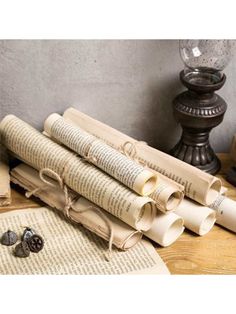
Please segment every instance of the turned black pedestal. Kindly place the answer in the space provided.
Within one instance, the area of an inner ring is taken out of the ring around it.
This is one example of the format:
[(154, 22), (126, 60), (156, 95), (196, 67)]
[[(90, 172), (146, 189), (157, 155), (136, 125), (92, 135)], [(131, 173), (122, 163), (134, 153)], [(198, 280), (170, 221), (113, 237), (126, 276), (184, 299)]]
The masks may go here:
[(209, 138), (209, 134), (211, 130), (222, 122), (227, 106), (224, 100), (214, 92), (219, 89), (224, 85), (226, 78), (225, 74), (219, 82), (210, 84), (201, 84), (201, 81), (196, 82), (190, 82), (185, 79), (184, 70), (180, 74), (180, 78), (182, 82), (188, 89), (188, 90), (180, 94), (174, 99), (173, 104), (174, 115), (176, 119), (181, 125), (183, 130), (182, 135), (180, 140), (171, 151), (170, 154), (177, 158), (186, 162), (200, 169), (209, 173), (214, 174), (220, 169), (221, 165), (219, 160), (210, 145)]

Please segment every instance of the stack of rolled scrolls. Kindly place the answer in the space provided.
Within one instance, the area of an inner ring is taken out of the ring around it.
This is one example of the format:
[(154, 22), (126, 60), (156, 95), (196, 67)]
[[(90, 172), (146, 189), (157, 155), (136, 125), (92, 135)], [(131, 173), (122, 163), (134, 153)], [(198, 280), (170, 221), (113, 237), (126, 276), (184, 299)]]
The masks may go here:
[(162, 246), (168, 246), (177, 240), (186, 228), (201, 236), (209, 232), (213, 226), (215, 222), (231, 230), (236, 232), (236, 203), (223, 195), (225, 191), (219, 179), (206, 173), (126, 135), (72, 108), (68, 108), (62, 116), (55, 113), (50, 115), (45, 121), (43, 134), (13, 115), (6, 116), (0, 123), (1, 140), (6, 149), (14, 156), (23, 162), (11, 171), (11, 180), (25, 189), (28, 197), (35, 195), (50, 206), (65, 214), (70, 220), (83, 226), (109, 242), (109, 249), (113, 245), (122, 250), (127, 250), (136, 244), (143, 235)]

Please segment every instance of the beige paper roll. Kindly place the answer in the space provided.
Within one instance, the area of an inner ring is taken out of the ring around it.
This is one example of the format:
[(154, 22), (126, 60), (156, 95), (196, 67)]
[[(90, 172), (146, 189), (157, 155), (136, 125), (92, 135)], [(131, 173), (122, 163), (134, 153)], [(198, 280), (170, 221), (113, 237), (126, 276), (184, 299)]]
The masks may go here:
[(135, 146), (136, 155), (139, 161), (146, 162), (149, 168), (153, 169), (160, 173), (185, 186), (185, 194), (192, 199), (204, 205), (208, 206), (213, 202), (214, 202), (218, 195), (221, 187), (221, 180), (218, 178), (204, 172), (199, 169), (192, 166), (165, 153), (153, 148), (138, 141), (99, 121), (94, 119), (83, 113), (73, 108), (69, 108), (64, 112), (63, 117), (69, 122), (80, 127), (86, 131), (94, 135), (103, 140), (114, 148), (118, 149), (128, 143)]
[[(45, 183), (41, 180), (37, 171), (31, 167), (25, 164), (21, 164), (11, 171), (11, 181), (19, 185), (28, 191), (31, 191), (37, 188), (42, 188), (34, 192), (34, 195), (40, 198), (40, 199), (51, 207), (55, 208), (61, 212), (65, 205), (65, 201), (64, 194), (58, 186), (51, 187), (47, 186), (45, 189)], [(74, 202), (70, 211), (71, 217), (86, 228), (100, 237), (108, 241), (110, 236), (110, 231), (104, 219), (92, 210), (82, 212), (80, 211), (95, 205), (91, 202), (82, 197), (78, 198), (78, 194), (73, 191), (70, 191), (70, 195)], [(118, 248), (125, 250), (130, 248), (136, 244), (142, 237), (142, 233), (135, 230), (115, 217), (111, 215), (101, 208), (98, 208), (102, 213), (110, 222), (113, 232), (113, 244)], [(48, 177), (49, 182), (56, 182)]]
[(62, 178), (66, 185), (81, 195), (136, 229), (142, 231), (146, 231), (150, 228), (156, 213), (156, 207), (153, 200), (148, 197), (143, 197), (138, 195), (93, 165), (80, 158), (70, 151), (50, 140), (28, 124), (13, 115), (8, 115), (0, 122), (0, 131), (2, 138), (2, 142), (10, 152), (14, 153), (21, 160), (37, 169), (46, 171), (48, 175), (52, 175), (52, 172)]
[(183, 218), (185, 227), (190, 230), (201, 236), (202, 236), (209, 232), (212, 228), (216, 220), (216, 216), (215, 211), (211, 209), (208, 207), (203, 206), (189, 199), (185, 198), (180, 204), (175, 212), (175, 213)]
[(216, 223), (234, 232), (236, 232), (236, 202), (224, 196), (219, 196), (215, 202), (210, 206), (212, 209), (216, 211)]
[(184, 192), (184, 187), (180, 185), (166, 177), (160, 174), (158, 174), (158, 185), (156, 189), (150, 196), (156, 203), (157, 207), (161, 212), (166, 213), (173, 211), (177, 208), (183, 199), (184, 195), (183, 190)]
[(182, 218), (174, 213), (164, 214), (160, 212), (159, 212), (153, 222), (151, 229), (144, 233), (144, 235), (151, 239), (160, 245), (164, 247), (168, 246), (175, 242), (183, 232), (184, 230), (184, 225), (183, 227), (184, 222)]
[(141, 195), (144, 196), (150, 195), (157, 188), (157, 174), (150, 170), (133, 161), (94, 136), (79, 128), (71, 125), (62, 117), (58, 113), (53, 113), (45, 120), (44, 127), (45, 132), (48, 133), (51, 138), (62, 144), (63, 144), (86, 159), (88, 155), (90, 162), (119, 181), (132, 190)]

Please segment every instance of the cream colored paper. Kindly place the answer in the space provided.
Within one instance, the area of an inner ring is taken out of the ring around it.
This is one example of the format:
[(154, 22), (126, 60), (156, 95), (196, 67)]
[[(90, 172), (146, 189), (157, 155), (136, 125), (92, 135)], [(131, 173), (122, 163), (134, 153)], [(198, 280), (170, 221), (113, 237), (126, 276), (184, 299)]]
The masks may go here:
[(24, 259), (13, 256), (12, 247), (0, 246), (0, 254), (1, 258), (0, 269), (0, 274), (24, 275), (29, 274), (50, 274), (55, 275), (72, 274), (76, 275), (129, 274), (169, 274), (168, 269), (151, 244), (144, 240), (140, 241), (135, 247), (125, 252), (114, 250), (112, 259), (109, 263), (103, 258), (107, 248), (106, 242), (81, 226), (74, 226), (61, 219), (58, 215), (48, 208), (42, 207), (42, 208), (22, 210), (0, 214), (0, 230), (6, 230), (9, 228), (17, 232), (19, 236), (22, 234), (22, 226), (31, 226), (44, 238), (45, 242), (43, 250), (38, 253), (31, 253), (29, 257)]
[(90, 162), (137, 193), (144, 196), (151, 194), (155, 189), (157, 185), (157, 175), (140, 165), (95, 137), (77, 127), (71, 125), (65, 121), (65, 119), (58, 114), (54, 113), (47, 118), (44, 124), (44, 129), (52, 139), (68, 147), (81, 156), (90, 160)]
[(11, 202), (11, 196), (10, 181), (9, 170), (9, 166), (4, 162), (0, 161), (0, 206), (6, 206), (10, 204)]
[(190, 230), (201, 236), (202, 236), (209, 232), (212, 228), (216, 220), (216, 216), (215, 211), (211, 209), (208, 207), (203, 206), (189, 199), (185, 198), (184, 199), (180, 204), (176, 210), (175, 213), (183, 218), (185, 227)]
[(65, 111), (63, 115), (66, 120), (74, 125), (76, 125), (101, 139), (113, 147), (119, 149), (124, 146), (124, 144), (128, 142), (135, 145), (136, 153), (139, 160), (146, 163), (151, 168), (177, 182), (185, 187), (185, 194), (189, 197), (204, 205), (210, 205), (218, 196), (221, 186), (221, 180), (198, 169), (171, 156), (149, 146), (137, 141), (130, 137), (84, 114), (73, 108), (70, 108)]
[(183, 190), (184, 192), (184, 187), (180, 185), (166, 177), (160, 174), (158, 174), (158, 185), (156, 189), (150, 196), (156, 203), (158, 209), (163, 212), (166, 213), (173, 211), (177, 208), (183, 199), (184, 195)]
[[(63, 211), (65, 204), (65, 198), (63, 192), (53, 179), (47, 178), (50, 182), (54, 183), (54, 186), (45, 186), (45, 184), (39, 177), (38, 171), (27, 165), (22, 163), (11, 171), (11, 181), (19, 185), (29, 192), (35, 190), (34, 195), (40, 198), (45, 203), (51, 207), (55, 208), (61, 212)], [(91, 207), (96, 207), (93, 203), (80, 196), (73, 191), (69, 191), (70, 197), (73, 202), (70, 211), (70, 216), (76, 221), (81, 224), (87, 229), (88, 229), (102, 238), (108, 241), (110, 237), (110, 231), (109, 227), (101, 216), (97, 212), (92, 209), (90, 210), (85, 210)], [(108, 220), (113, 232), (113, 244), (118, 248), (125, 250), (130, 248), (136, 244), (141, 239), (142, 235), (141, 233), (135, 230), (117, 218), (111, 215), (100, 207), (99, 210), (102, 214)], [(39, 188), (38, 191), (34, 189)]]
[(160, 245), (164, 247), (168, 246), (175, 242), (183, 232), (184, 230), (184, 225), (183, 227), (184, 222), (182, 218), (174, 213), (164, 214), (160, 212), (159, 212), (155, 218), (153, 223), (151, 227), (148, 231), (144, 233), (147, 237), (151, 239)]
[[(37, 171), (31, 167), (25, 164), (20, 164), (11, 171), (11, 179), (14, 183), (19, 185), (28, 191), (32, 191), (39, 187), (40, 189), (35, 191), (34, 195), (35, 195), (48, 205), (61, 211), (63, 210), (65, 203), (64, 195), (59, 187), (49, 187), (45, 188), (45, 183), (40, 179)], [(109, 241), (110, 234), (110, 230), (102, 218), (92, 210), (84, 211), (87, 208), (95, 205), (82, 197), (78, 197), (77, 193), (70, 191), (70, 196), (73, 201), (70, 212), (72, 218), (82, 224), (86, 228), (93, 232), (104, 239)], [(183, 231), (183, 219), (175, 214), (171, 213), (166, 215), (160, 212), (158, 212), (151, 227), (150, 231), (146, 232), (145, 235), (162, 246), (167, 246), (171, 244), (180, 236)], [(100, 209), (109, 221), (112, 227), (113, 233), (113, 244), (120, 249), (125, 250), (136, 244), (141, 238), (142, 234), (100, 208)], [(54, 180), (47, 178), (52, 182)]]
[[(44, 130), (43, 134), (54, 140), (58, 144), (62, 143), (65, 144), (67, 143), (68, 147), (75, 151), (84, 157), (89, 155), (92, 162), (97, 166), (97, 160), (102, 157), (101, 169), (115, 177), (117, 173), (115, 168), (108, 159), (116, 160), (119, 157), (121, 164), (118, 170), (122, 174), (123, 180), (117, 177), (118, 181), (122, 182), (131, 188), (135, 183), (135, 181), (138, 182), (136, 192), (140, 192), (144, 186), (144, 180), (146, 185), (151, 184), (145, 181), (146, 179), (150, 179), (153, 172), (158, 176), (158, 185), (151, 195), (151, 198), (155, 201), (157, 206), (160, 211), (164, 212), (174, 211), (182, 200), (184, 196), (183, 192), (185, 188), (154, 170), (150, 171), (150, 170), (143, 172), (143, 167), (139, 168), (138, 174), (142, 169), (142, 172), (137, 176), (134, 168), (137, 168), (137, 164), (104, 142), (98, 139), (95, 141), (96, 137), (86, 132), (82, 137), (82, 140), (79, 141), (75, 139), (77, 136), (81, 137), (81, 130), (68, 123), (57, 114), (51, 114), (44, 124)], [(130, 176), (133, 177), (133, 184), (128, 184)], [(96, 144), (95, 151), (91, 149), (91, 145)], [(55, 121), (59, 123), (52, 130), (52, 125), (54, 125)], [(104, 152), (104, 147), (105, 147), (108, 153)], [(127, 164), (126, 168), (122, 165)], [(96, 148), (98, 145), (98, 152)], [(108, 169), (107, 164), (110, 166)]]
[[(157, 186), (153, 193), (149, 196), (155, 201), (157, 207), (160, 211), (165, 213), (173, 211), (176, 209), (182, 200), (184, 196), (184, 187), (176, 182), (161, 174), (156, 172), (155, 170), (151, 170), (158, 175), (158, 181)], [(50, 134), (48, 132), (44, 131), (43, 130), (43, 134), (48, 137), (51, 138)], [(59, 143), (56, 139), (52, 139), (58, 143)]]
[(131, 191), (122, 184), (112, 178), (94, 166), (87, 162), (76, 156), (68, 150), (62, 147), (43, 135), (26, 123), (13, 115), (8, 115), (0, 122), (0, 130), (2, 137), (2, 143), (12, 152), (18, 156), (18, 158), (37, 169), (49, 168), (58, 174), (70, 188), (131, 226), (138, 230), (146, 231), (150, 228), (156, 213), (156, 208), (152, 199), (146, 197), (142, 197)]
[(216, 223), (234, 232), (236, 232), (236, 202), (222, 195), (220, 195), (214, 203), (210, 205), (211, 208), (216, 211)]

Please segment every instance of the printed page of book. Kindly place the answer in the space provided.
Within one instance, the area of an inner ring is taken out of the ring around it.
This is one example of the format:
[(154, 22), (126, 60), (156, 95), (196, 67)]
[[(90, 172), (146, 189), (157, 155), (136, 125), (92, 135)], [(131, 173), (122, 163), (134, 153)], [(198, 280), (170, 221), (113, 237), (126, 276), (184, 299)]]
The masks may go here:
[(84, 197), (136, 229), (142, 231), (146, 231), (150, 228), (156, 214), (156, 207), (152, 198), (140, 196), (133, 192), (122, 184), (105, 173), (93, 165), (80, 158), (70, 151), (59, 145), (39, 132), (28, 124), (13, 115), (8, 115), (0, 122), (0, 130), (2, 137), (2, 143), (21, 160), (38, 170), (47, 169), (46, 173), (50, 176), (53, 171), (63, 179), (66, 185)]
[(71, 125), (65, 121), (65, 119), (58, 114), (54, 113), (49, 116), (45, 121), (44, 125), (44, 129), (50, 136), (54, 140), (66, 146), (83, 157), (87, 159), (92, 163), (137, 193), (144, 196), (151, 194), (155, 189), (157, 185), (157, 175), (153, 172), (145, 168), (111, 147), (96, 137), (77, 127)]
[[(118, 249), (126, 250), (135, 245), (141, 239), (142, 234), (107, 212), (101, 208), (98, 208), (96, 205), (82, 197), (70, 189), (69, 194), (72, 202), (71, 207), (69, 212), (74, 222), (81, 224), (86, 228), (104, 239), (108, 241), (110, 239), (111, 231), (112, 229), (113, 238), (112, 242)], [(32, 194), (41, 199), (46, 204), (62, 213), (65, 206), (65, 197), (63, 192), (57, 183), (54, 179), (47, 178), (52, 185), (48, 186), (40, 179), (38, 171), (27, 165), (22, 163), (11, 171), (11, 178), (12, 182), (22, 187), (27, 191), (36, 191)]]
[(74, 125), (76, 125), (95, 136), (101, 139), (116, 149), (121, 149), (128, 143), (132, 145), (134, 154), (138, 157), (139, 161), (147, 163), (148, 167), (155, 170), (182, 185), (185, 187), (185, 194), (190, 198), (204, 205), (209, 205), (218, 197), (221, 186), (221, 181), (217, 178), (171, 156), (149, 146), (141, 142), (139, 142), (115, 129), (88, 116), (73, 108), (69, 108), (64, 112), (63, 117)]
[(20, 237), (22, 230), (22, 226), (31, 226), (43, 237), (45, 242), (43, 250), (38, 253), (31, 253), (28, 258), (18, 258), (13, 255), (13, 248), (1, 245), (0, 248), (1, 261), (0, 266), (0, 274), (11, 275), (19, 274), (20, 275), (42, 274), (63, 275), (71, 274), (80, 275), (96, 275), (143, 274), (170, 274), (166, 266), (151, 244), (144, 240), (140, 241), (136, 246), (126, 252), (114, 250), (112, 258), (109, 262), (104, 259), (104, 255), (107, 249), (107, 243), (103, 240), (82, 226), (75, 226), (60, 218), (51, 208), (41, 207), (43, 208), (21, 210), (0, 214), (0, 230), (6, 230), (9, 228), (16, 231)]

